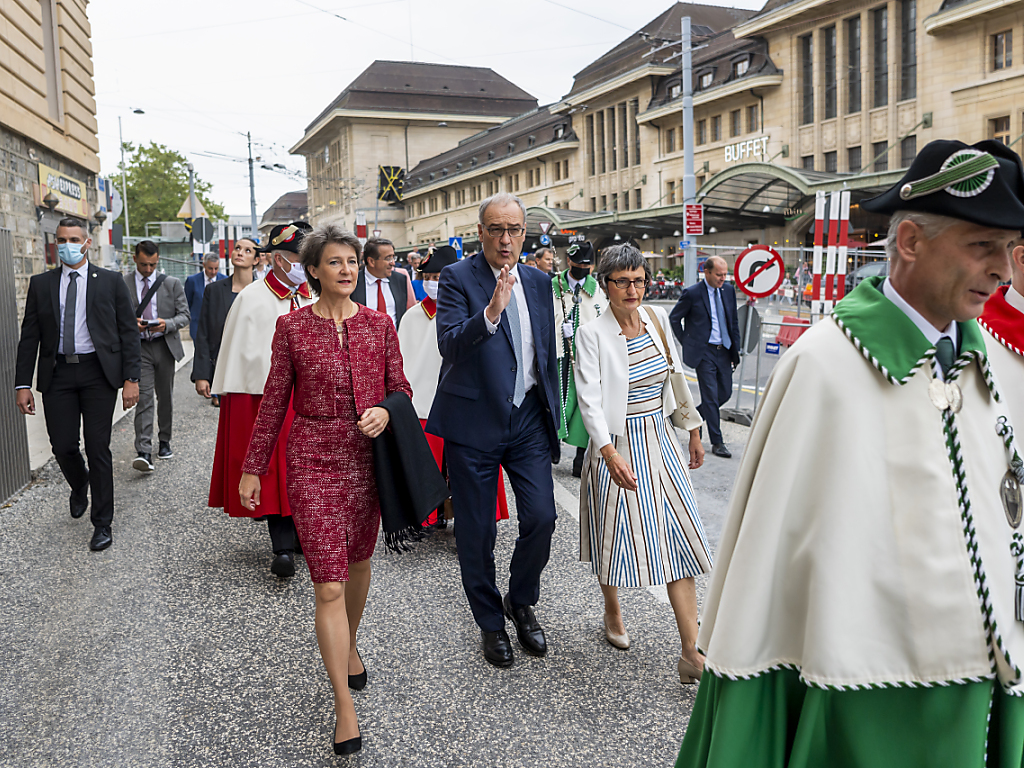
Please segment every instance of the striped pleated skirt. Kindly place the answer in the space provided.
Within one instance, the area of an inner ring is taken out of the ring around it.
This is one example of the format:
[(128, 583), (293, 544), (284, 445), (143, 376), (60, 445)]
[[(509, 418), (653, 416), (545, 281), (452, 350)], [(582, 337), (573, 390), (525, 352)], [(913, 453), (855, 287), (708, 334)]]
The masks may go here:
[(638, 479), (638, 490), (628, 491), (614, 484), (596, 445), (589, 444), (581, 488), (581, 561), (590, 561), (601, 584), (623, 587), (660, 585), (711, 571), (711, 558), (688, 474), (687, 457), (663, 414), (662, 394), (669, 367), (647, 333), (628, 341), (629, 365), (629, 391), (625, 435), (611, 437), (616, 451), (625, 459)]

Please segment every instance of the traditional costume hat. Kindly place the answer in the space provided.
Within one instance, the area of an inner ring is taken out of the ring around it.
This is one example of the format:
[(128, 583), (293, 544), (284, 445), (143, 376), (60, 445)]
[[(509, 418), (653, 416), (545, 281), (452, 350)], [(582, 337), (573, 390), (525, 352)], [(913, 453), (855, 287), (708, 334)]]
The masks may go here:
[(306, 222), (297, 221), (289, 224), (276, 225), (271, 231), (266, 246), (258, 249), (260, 253), (269, 253), (273, 251), (285, 251), (298, 254), (301, 242), (306, 233), (312, 230), (312, 226)]
[(999, 141), (985, 140), (971, 146), (959, 141), (938, 140), (928, 143), (917, 156), (903, 178), (893, 187), (881, 195), (863, 202), (862, 207), (869, 211), (890, 215), (898, 211), (916, 211), (946, 216), (989, 227), (1012, 230), (1024, 230), (1024, 168), (1020, 156)]
[(452, 246), (444, 245), (433, 250), (430, 256), (423, 260), (418, 268), (421, 273), (430, 274), (440, 273), (443, 268), (457, 263), (457, 252)]
[(593, 246), (589, 240), (570, 246), (566, 253), (569, 260), (576, 264), (583, 265), (591, 265), (594, 263), (596, 254)]

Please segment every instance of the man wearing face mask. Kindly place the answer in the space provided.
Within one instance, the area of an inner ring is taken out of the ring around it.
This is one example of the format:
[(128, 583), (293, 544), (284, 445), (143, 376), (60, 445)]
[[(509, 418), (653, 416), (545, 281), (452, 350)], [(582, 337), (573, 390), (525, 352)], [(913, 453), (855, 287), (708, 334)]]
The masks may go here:
[(576, 332), (579, 326), (597, 318), (607, 307), (607, 298), (598, 288), (597, 282), (590, 274), (597, 256), (590, 241), (572, 244), (567, 252), (568, 270), (555, 274), (552, 283), (555, 318), (560, 330), (556, 349), (559, 367), (559, 381), (562, 410), (562, 417), (558, 435), (561, 440), (577, 448), (572, 471), (574, 477), (581, 477), (588, 435), (577, 406), (573, 364), (575, 357)]
[(287, 499), (285, 481), (285, 448), (293, 414), (290, 408), (267, 474), (261, 477), (261, 503), (256, 511), (242, 507), (237, 491), (248, 446), (270, 368), (272, 342), (278, 317), (312, 302), (299, 254), (302, 238), (312, 227), (303, 221), (274, 227), (262, 252), (270, 255), (272, 268), (263, 280), (253, 282), (239, 292), (227, 315), (211, 390), (221, 395), (217, 440), (208, 503), (210, 507), (223, 508), (231, 517), (266, 518), (274, 554), (270, 570), (280, 578), (292, 577), (297, 539)]
[[(36, 387), (43, 397), (47, 430), (53, 453), (71, 489), (70, 513), (73, 518), (81, 518), (88, 507), (88, 490), (92, 491), (91, 521), (95, 529), (89, 547), (95, 551), (106, 549), (112, 543), (113, 479), (110, 437), (117, 390), (122, 388), (122, 405), (126, 410), (138, 403), (141, 366), (141, 344), (128, 288), (120, 274), (90, 265), (87, 256), (92, 241), (81, 221), (67, 217), (58, 223), (56, 238), (60, 268), (31, 277), (17, 355), (15, 380), (17, 405), (22, 414), (35, 415), (35, 404), (31, 388), (37, 355)], [(79, 448), (79, 432), (83, 431), (88, 468)]]

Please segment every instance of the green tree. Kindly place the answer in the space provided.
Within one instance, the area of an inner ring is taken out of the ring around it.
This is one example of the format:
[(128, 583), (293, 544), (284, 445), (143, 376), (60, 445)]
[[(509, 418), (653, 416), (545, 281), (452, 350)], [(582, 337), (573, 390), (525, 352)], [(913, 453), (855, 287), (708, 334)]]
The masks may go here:
[[(156, 221), (177, 221), (176, 215), (189, 193), (187, 159), (181, 154), (165, 146), (151, 142), (148, 147), (125, 142), (123, 146), (127, 168), (127, 200), (129, 218), (134, 236), (142, 235), (146, 223)], [(194, 183), (196, 196), (206, 210), (212, 222), (225, 220), (224, 206), (212, 201), (210, 194), (212, 187), (196, 175)], [(124, 170), (119, 163), (119, 173), (110, 177), (117, 190), (122, 191), (122, 174)], [(124, 226), (124, 213), (115, 221)]]

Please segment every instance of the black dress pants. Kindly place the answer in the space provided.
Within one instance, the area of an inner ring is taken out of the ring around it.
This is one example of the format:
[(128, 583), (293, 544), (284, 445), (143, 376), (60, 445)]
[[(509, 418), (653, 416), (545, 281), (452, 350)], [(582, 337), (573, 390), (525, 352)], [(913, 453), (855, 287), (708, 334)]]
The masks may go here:
[(297, 536), (293, 521), (291, 516), (279, 515), (266, 515), (268, 530), (272, 543), (273, 551), (275, 555), (285, 552), (292, 552), (296, 549), (297, 541)]
[(709, 439), (713, 445), (724, 443), (720, 423), (720, 407), (732, 397), (732, 364), (729, 351), (709, 344), (704, 359), (696, 366), (701, 402), (697, 409), (707, 425)]
[[(107, 382), (96, 354), (79, 355), (80, 363), (70, 365), (59, 355), (50, 386), (42, 396), (48, 434), (54, 456), (72, 490), (78, 491), (90, 485), (92, 495), (91, 522), (96, 527), (111, 526), (114, 511), (113, 494), (112, 459), (110, 448), (113, 415), (118, 391)], [(80, 432), (84, 433), (85, 450), (88, 458), (88, 468), (80, 450)]]

